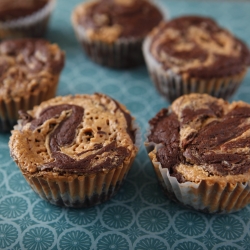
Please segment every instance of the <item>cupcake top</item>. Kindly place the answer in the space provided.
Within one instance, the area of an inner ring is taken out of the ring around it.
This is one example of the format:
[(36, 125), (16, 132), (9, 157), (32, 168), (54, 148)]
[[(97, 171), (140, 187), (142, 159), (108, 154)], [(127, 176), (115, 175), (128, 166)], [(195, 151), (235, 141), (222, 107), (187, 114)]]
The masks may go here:
[(31, 111), (25, 112), (21, 112), (21, 119), (19, 122), (19, 127), (12, 131), (12, 135), (9, 143), (11, 154), (14, 159), (23, 170), (29, 173), (53, 173), (53, 175), (68, 174), (76, 173), (81, 174), (89, 174), (101, 171), (105, 171), (119, 166), (136, 155), (137, 149), (134, 144), (135, 138), (135, 129), (132, 124), (133, 118), (125, 107), (106, 95), (100, 94), (94, 94), (92, 95), (82, 95), (58, 97), (49, 100), (36, 107)]
[(8, 99), (26, 95), (29, 92), (34, 92), (38, 88), (46, 88), (50, 83), (52, 78), (59, 74), (64, 65), (64, 52), (55, 44), (50, 44), (48, 41), (40, 39), (18, 39), (16, 40), (7, 40), (0, 43), (0, 98)]
[(42, 8), (47, 4), (49, 0), (16, 0), (12, 1), (6, 0), (1, 0), (0, 3), (0, 21), (2, 22), (14, 20), (23, 17), (30, 15)]
[(217, 78), (237, 75), (245, 71), (250, 62), (250, 54), (246, 45), (227, 30), (220, 27), (213, 19), (197, 16), (184, 16), (172, 20), (168, 22), (163, 22), (151, 32), (150, 52), (158, 62), (160, 62), (164, 70), (172, 69), (176, 73), (181, 73), (183, 77), (206, 78)]
[(77, 24), (83, 26), (87, 31), (87, 36), (94, 40), (101, 40), (107, 42), (112, 42), (120, 38), (142, 38), (146, 36), (163, 18), (161, 13), (156, 6), (152, 4), (147, 0), (99, 0), (82, 4), (77, 7), (74, 13)]
[(192, 94), (182, 96), (172, 103), (169, 109), (163, 109), (149, 122), (151, 126), (150, 133), (147, 140), (157, 146), (150, 154), (154, 160), (160, 162), (163, 168), (168, 168), (171, 175), (176, 177), (179, 182), (185, 182), (187, 181), (198, 182), (202, 180), (218, 181), (228, 181), (232, 182), (243, 181), (248, 181), (250, 177), (250, 105), (241, 101), (230, 104), (222, 99), (218, 99), (205, 94)]

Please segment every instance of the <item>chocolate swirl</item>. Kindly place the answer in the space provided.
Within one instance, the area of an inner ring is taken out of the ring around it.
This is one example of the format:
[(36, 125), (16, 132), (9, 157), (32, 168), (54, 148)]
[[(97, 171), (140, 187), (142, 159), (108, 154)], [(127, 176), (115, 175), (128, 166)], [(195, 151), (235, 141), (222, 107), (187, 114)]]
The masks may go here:
[(97, 31), (105, 27), (111, 27), (118, 26), (121, 28), (120, 31), (119, 38), (130, 37), (143, 37), (154, 27), (163, 19), (162, 15), (160, 11), (148, 1), (144, 0), (123, 1), (121, 0), (107, 0), (103, 1), (97, 1), (87, 7), (84, 15), (78, 15), (78, 23), (85, 27), (87, 29), (92, 29)]
[[(179, 164), (185, 165), (191, 169), (194, 165), (200, 166), (211, 176), (216, 175), (220, 176), (244, 174), (250, 170), (250, 159), (249, 155), (250, 145), (250, 125), (249, 121), (250, 115), (250, 104), (235, 103), (230, 105), (225, 102), (223, 107), (215, 98), (207, 99), (207, 95), (196, 95), (192, 96), (189, 101), (183, 103), (184, 97), (178, 99), (169, 110), (163, 110), (156, 115), (150, 122), (152, 129), (148, 140), (163, 145), (157, 152), (157, 160), (161, 163), (164, 168), (168, 168), (173, 176), (176, 176), (180, 182), (186, 181), (177, 171)], [(204, 99), (202, 107), (191, 108), (197, 100), (197, 96)]]
[[(45, 122), (53, 118), (59, 117), (64, 112), (68, 113), (61, 122), (53, 128), (49, 135), (49, 139), (48, 143), (51, 156), (55, 161), (41, 165), (41, 170), (52, 170), (62, 172), (67, 172), (90, 173), (96, 172), (102, 169), (108, 169), (120, 166), (130, 154), (129, 150), (126, 147), (118, 146), (116, 141), (112, 141), (106, 145), (102, 144), (95, 144), (92, 149), (86, 150), (76, 155), (80, 156), (88, 152), (94, 151), (92, 153), (82, 159), (75, 159), (62, 152), (60, 148), (69, 146), (73, 144), (77, 136), (77, 130), (83, 119), (84, 115), (84, 109), (78, 105), (60, 104), (62, 105), (51, 106), (43, 110), (40, 114), (38, 118), (34, 119), (30, 122), (30, 128), (33, 131), (40, 128)], [(26, 118), (30, 121), (30, 116), (22, 113), (24, 120)], [(119, 105), (116, 103), (118, 110)]]
[(172, 69), (176, 72), (190, 77), (203, 78), (223, 77), (240, 74), (245, 71), (250, 62), (250, 54), (246, 45), (241, 41), (235, 37), (228, 31), (218, 26), (216, 22), (209, 18), (194, 16), (183, 16), (185, 17), (176, 18), (169, 22), (162, 23), (152, 34), (152, 39), (150, 47), (150, 51), (155, 59), (160, 62), (165, 70)]

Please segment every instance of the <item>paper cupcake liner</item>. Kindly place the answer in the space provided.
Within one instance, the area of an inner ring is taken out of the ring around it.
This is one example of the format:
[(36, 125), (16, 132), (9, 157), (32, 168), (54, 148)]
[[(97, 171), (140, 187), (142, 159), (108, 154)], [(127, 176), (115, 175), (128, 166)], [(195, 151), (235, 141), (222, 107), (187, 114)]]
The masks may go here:
[[(185, 206), (202, 212), (209, 213), (230, 213), (235, 212), (241, 209), (250, 204), (250, 180), (246, 182), (242, 182), (231, 183), (227, 181), (202, 180), (198, 183), (188, 181), (183, 183), (179, 183), (177, 179), (169, 174), (169, 170), (166, 168), (162, 168), (161, 163), (153, 160), (151, 155), (152, 163), (159, 182), (162, 187), (164, 191), (166, 196), (178, 203)], [(153, 143), (146, 142), (145, 145), (147, 152), (149, 152), (149, 156), (153, 149), (157, 151), (157, 149), (162, 145), (156, 145)]]
[[(46, 175), (39, 174), (31, 175), (25, 172), (20, 168), (25, 178), (33, 190), (43, 199), (55, 205), (70, 207), (81, 208), (93, 206), (105, 202), (114, 196), (120, 188), (136, 156), (137, 150), (132, 153), (131, 157), (120, 166), (112, 169), (90, 174), (80, 175), (74, 174), (66, 176), (55, 176), (54, 173)], [(135, 146), (139, 149), (141, 139), (140, 132), (137, 125), (134, 122), (133, 128), (136, 129), (135, 142)]]
[(83, 49), (90, 59), (96, 63), (105, 66), (113, 68), (126, 68), (135, 67), (143, 64), (144, 60), (141, 48), (143, 39), (137, 39), (133, 38), (129, 39), (119, 39), (112, 43), (106, 43), (101, 41), (91, 40), (87, 37), (85, 30), (82, 26), (78, 25), (73, 20), (74, 28), (78, 42), (82, 45)]
[(228, 100), (237, 90), (245, 76), (247, 71), (245, 68), (241, 73), (234, 76), (221, 78), (205, 79), (198, 79), (194, 78), (186, 79), (180, 75), (177, 74), (170, 69), (166, 71), (161, 68), (161, 64), (151, 55), (149, 47), (151, 42), (151, 38), (147, 37), (143, 44), (143, 52), (147, 67), (152, 81), (159, 93), (171, 102), (180, 96), (185, 94), (196, 93), (206, 93), (218, 98), (222, 98)]
[(4, 22), (0, 22), (0, 39), (14, 38), (29, 37), (42, 37), (45, 33), (50, 16), (55, 7), (56, 1), (57, 0), (50, 0), (43, 8), (32, 14), (28, 16), (9, 21)]
[(0, 98), (0, 132), (6, 132), (10, 131), (17, 122), (17, 121), (19, 117), (18, 111), (21, 110), (28, 110), (32, 109), (35, 105), (39, 105), (42, 102), (51, 98), (55, 96), (57, 88), (59, 77), (60, 76), (55, 76), (53, 80), (47, 87), (48, 88), (39, 89), (39, 88), (35, 91), (29, 94), (28, 92), (25, 96), (16, 97), (12, 98)]

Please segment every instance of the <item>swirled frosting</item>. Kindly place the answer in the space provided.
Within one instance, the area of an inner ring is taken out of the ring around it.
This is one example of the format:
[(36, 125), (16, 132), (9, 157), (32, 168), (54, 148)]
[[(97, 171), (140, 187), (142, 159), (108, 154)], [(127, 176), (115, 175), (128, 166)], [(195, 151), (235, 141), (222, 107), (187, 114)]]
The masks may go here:
[(16, 0), (12, 1), (6, 0), (1, 0), (0, 3), (0, 21), (7, 21), (11, 20), (16, 19), (30, 15), (35, 12), (42, 8), (47, 4), (49, 0)]
[(51, 44), (47, 41), (42, 39), (20, 39), (16, 40), (7, 40), (0, 43), (0, 99), (3, 98), (7, 99), (25, 95), (29, 92), (35, 91), (38, 88), (46, 88), (52, 81), (52, 79), (60, 73), (64, 65), (64, 52), (55, 44)]
[(208, 78), (217, 78), (237, 75), (245, 71), (250, 61), (250, 54), (246, 45), (240, 40), (234, 36), (228, 31), (222, 28), (212, 19), (198, 16), (184, 16), (172, 20), (168, 22), (162, 22), (151, 34), (150, 52), (157, 61), (161, 63), (162, 67), (166, 70), (170, 69), (177, 73), (181, 73), (183, 77)]
[(94, 1), (80, 5), (76, 11), (77, 19), (79, 24), (83, 26), (87, 31), (88, 36), (94, 39), (99, 40), (103, 40), (111, 42), (119, 38), (123, 38), (132, 37), (141, 38), (145, 37), (152, 28), (156, 26), (163, 18), (161, 13), (158, 8), (146, 0), (106, 0), (102, 1)]
[(61, 97), (55, 98), (43, 103), (30, 112), (21, 112), (21, 129), (12, 131), (12, 136), (10, 142), (11, 153), (13, 157), (26, 172), (35, 173), (42, 171), (55, 171), (61, 173), (69, 173), (88, 174), (99, 171), (103, 171), (121, 166), (127, 160), (134, 156), (137, 150), (134, 144), (135, 134), (135, 130), (132, 126), (132, 117), (125, 107), (107, 96), (101, 94), (81, 95)]
[(151, 153), (155, 155), (156, 160), (160, 162), (163, 168), (168, 168), (171, 175), (175, 176), (180, 182), (191, 181), (195, 182), (204, 179), (211, 179), (224, 177), (236, 181), (240, 179), (244, 181), (250, 178), (250, 105), (241, 101), (230, 104), (223, 100), (215, 98), (205, 94), (192, 94), (180, 97), (175, 101), (169, 109), (163, 109), (149, 122), (151, 126), (151, 133), (148, 137), (149, 142), (153, 142), (156, 145), (162, 145), (155, 151)]

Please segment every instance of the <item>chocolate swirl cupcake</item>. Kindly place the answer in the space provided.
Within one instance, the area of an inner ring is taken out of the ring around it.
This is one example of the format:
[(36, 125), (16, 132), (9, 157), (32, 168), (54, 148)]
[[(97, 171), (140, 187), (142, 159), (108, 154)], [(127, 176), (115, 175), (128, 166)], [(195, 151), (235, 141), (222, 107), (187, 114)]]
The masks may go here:
[(59, 97), (47, 101), (36, 107), (31, 111), (25, 112), (20, 112), (21, 119), (18, 126), (12, 132), (9, 144), (11, 154), (27, 181), (36, 193), (46, 200), (54, 204), (71, 207), (88, 207), (105, 201), (111, 198), (119, 189), (136, 155), (138, 148), (138, 130), (133, 122), (133, 118), (125, 107), (109, 97), (101, 94), (96, 94), (92, 95), (82, 95)]
[(216, 97), (229, 98), (234, 94), (246, 73), (250, 62), (250, 54), (246, 45), (228, 31), (218, 26), (216, 22), (209, 18), (194, 16), (185, 16), (174, 19), (169, 22), (163, 22), (153, 31), (145, 41), (144, 46), (144, 53), (152, 80), (160, 93), (170, 101), (172, 101), (181, 95), (194, 92), (203, 93), (207, 93)]
[(13, 1), (5, 0), (0, 0), (0, 39), (12, 38), (31, 37), (42, 37), (45, 33), (48, 23), (50, 15), (54, 8), (56, 0), (17, 0)]
[(146, 145), (150, 158), (153, 162), (154, 168), (161, 184), (167, 196), (172, 199), (186, 206), (202, 211), (212, 213), (225, 213), (237, 211), (250, 203), (250, 159), (249, 155), (250, 149), (250, 105), (241, 101), (230, 104), (222, 99), (218, 99), (205, 94), (191, 94), (182, 96), (175, 100), (169, 109), (163, 109), (149, 122), (150, 126), (150, 131)]
[(35, 105), (37, 105), (41, 102), (55, 96), (60, 73), (64, 65), (64, 54), (56, 44), (51, 44), (47, 41), (42, 39), (19, 39), (17, 40), (8, 40), (0, 43), (0, 113), (0, 131), (9, 131), (17, 121), (18, 117), (18, 111), (31, 109)]
[(124, 68), (136, 66), (143, 63), (143, 58), (141, 48), (143, 39), (163, 18), (162, 14), (156, 6), (147, 0), (108, 0), (102, 1), (98, 0), (79, 5), (74, 11), (72, 15), (72, 23), (75, 29), (76, 34), (86, 53), (93, 61), (106, 66), (117, 68)]

